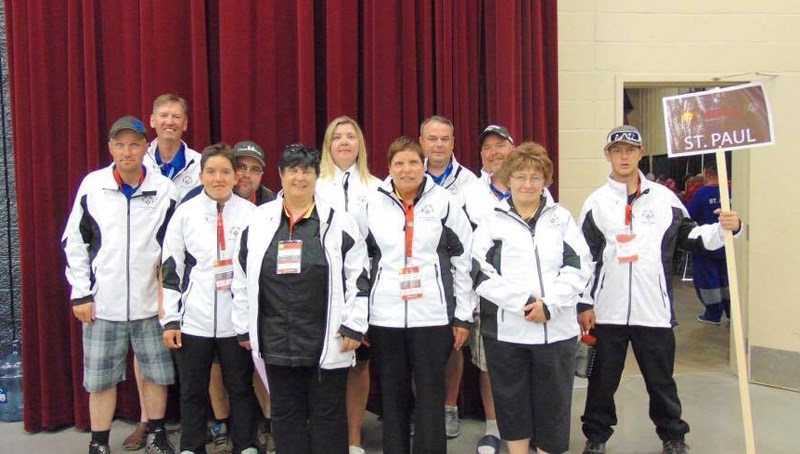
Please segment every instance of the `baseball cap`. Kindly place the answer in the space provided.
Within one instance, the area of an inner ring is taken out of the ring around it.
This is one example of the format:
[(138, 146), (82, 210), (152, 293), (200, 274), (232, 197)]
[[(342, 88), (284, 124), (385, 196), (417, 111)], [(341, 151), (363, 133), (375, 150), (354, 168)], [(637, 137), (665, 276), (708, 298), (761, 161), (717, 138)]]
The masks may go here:
[(625, 143), (640, 147), (642, 146), (642, 135), (636, 127), (629, 125), (622, 125), (624, 126), (619, 126), (613, 129), (608, 133), (604, 150), (608, 150), (613, 145), (617, 143)]
[(259, 161), (262, 166), (266, 165), (263, 152), (261, 148), (255, 143), (251, 141), (242, 141), (234, 144), (234, 153), (236, 158), (243, 157), (251, 157)]
[(118, 135), (122, 130), (130, 130), (140, 135), (146, 139), (147, 137), (146, 129), (142, 121), (135, 117), (131, 116), (124, 116), (114, 122), (110, 130), (109, 139), (112, 139)]
[(484, 140), (487, 136), (491, 134), (496, 135), (500, 137), (509, 141), (513, 145), (514, 142), (509, 132), (505, 127), (497, 125), (489, 125), (481, 133), (479, 137), (479, 145), (482, 146)]

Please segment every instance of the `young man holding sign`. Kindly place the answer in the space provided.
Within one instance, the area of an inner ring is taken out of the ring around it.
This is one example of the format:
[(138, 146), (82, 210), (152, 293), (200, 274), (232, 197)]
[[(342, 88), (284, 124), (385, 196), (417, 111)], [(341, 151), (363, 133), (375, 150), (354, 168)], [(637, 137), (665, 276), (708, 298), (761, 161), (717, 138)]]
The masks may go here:
[(612, 164), (608, 182), (589, 196), (583, 207), (579, 224), (590, 248), (595, 266), (593, 275), (578, 311), (578, 318), (583, 332), (591, 331), (597, 338), (597, 354), (589, 385), (583, 421), (583, 431), (587, 438), (584, 454), (602, 454), (617, 422), (614, 395), (619, 385), (629, 342), (631, 344), (650, 397), (650, 416), (663, 443), (663, 453), (684, 453), (688, 450), (684, 438), (690, 427), (681, 418), (681, 406), (673, 376), (675, 349), (674, 327), (676, 323), (669, 269), (675, 250), (718, 249), (724, 245), (724, 229), (738, 231), (742, 228), (737, 212), (719, 212), (719, 223), (700, 226), (693, 222), (675, 194), (664, 187), (647, 180), (637, 167), (643, 155), (642, 136), (634, 126), (620, 126), (609, 131), (604, 150), (606, 159)]

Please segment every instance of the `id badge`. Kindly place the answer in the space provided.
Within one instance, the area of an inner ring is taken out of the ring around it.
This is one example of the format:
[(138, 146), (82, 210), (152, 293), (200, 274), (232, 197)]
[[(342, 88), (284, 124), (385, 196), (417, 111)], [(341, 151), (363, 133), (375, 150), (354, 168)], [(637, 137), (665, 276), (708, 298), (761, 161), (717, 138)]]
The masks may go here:
[(617, 251), (617, 256), (619, 263), (633, 263), (637, 261), (639, 252), (638, 241), (635, 233), (624, 231), (626, 232), (621, 232), (616, 235)]
[(215, 280), (215, 286), (217, 291), (229, 291), (231, 288), (233, 273), (232, 259), (213, 261), (213, 269)]
[(400, 291), (400, 295), (403, 300), (408, 300), (421, 298), (423, 294), (422, 292), (421, 279), (418, 266), (403, 267), (399, 273)]
[(302, 244), (302, 240), (288, 240), (278, 242), (277, 265), (276, 274), (299, 274), (301, 270)]

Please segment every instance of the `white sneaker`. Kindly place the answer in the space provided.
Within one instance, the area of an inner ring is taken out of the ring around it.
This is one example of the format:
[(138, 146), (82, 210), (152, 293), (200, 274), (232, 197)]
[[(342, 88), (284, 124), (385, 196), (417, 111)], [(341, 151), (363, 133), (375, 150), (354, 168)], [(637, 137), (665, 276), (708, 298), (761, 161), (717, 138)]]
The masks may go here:
[(362, 447), (353, 445), (349, 445), (349, 454), (366, 454), (366, 452)]

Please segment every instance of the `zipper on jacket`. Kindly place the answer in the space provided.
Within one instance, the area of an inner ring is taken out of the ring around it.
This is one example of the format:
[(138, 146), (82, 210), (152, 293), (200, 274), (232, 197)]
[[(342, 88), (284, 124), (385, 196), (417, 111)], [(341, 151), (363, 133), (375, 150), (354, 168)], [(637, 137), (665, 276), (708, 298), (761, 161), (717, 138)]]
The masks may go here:
[[(629, 262), (628, 265), (629, 282), (628, 283), (628, 305), (627, 312), (626, 325), (630, 325), (630, 320), (632, 309), (632, 286), (633, 262)], [(638, 200), (638, 196), (630, 203), (631, 207), (629, 233), (633, 235), (633, 204)]]
[[(216, 282), (212, 282), (213, 288), (213, 296), (214, 294), (213, 303), (213, 338), (217, 338), (217, 327), (218, 319), (217, 321), (218, 303), (218, 292), (216, 286)], [(215, 236), (216, 238), (216, 256), (217, 262), (221, 262), (220, 239), (220, 233), (218, 229)], [(217, 216), (223, 216), (224, 206), (217, 203)], [(224, 236), (224, 231), (222, 233)], [(219, 223), (216, 225), (219, 226)]]
[[(541, 293), (540, 300), (541, 298), (544, 305), (543, 300), (545, 296), (545, 292), (540, 262), (540, 258), (538, 253), (538, 249), (534, 243), (534, 252), (539, 282)], [(544, 331), (544, 343), (547, 344), (548, 342), (548, 332), (547, 319), (542, 323)], [(533, 232), (531, 230), (531, 236), (532, 240), (534, 239)]]
[(131, 297), (130, 284), (131, 286), (130, 277), (130, 254), (131, 240), (130, 242), (131, 232), (130, 218), (131, 216), (131, 199), (127, 197), (127, 216), (126, 225), (127, 229), (126, 242), (126, 310), (126, 318), (129, 322), (131, 319)]
[(331, 208), (331, 214), (328, 219), (326, 226), (321, 238), (321, 243), (328, 265), (328, 281), (327, 285), (328, 289), (328, 302), (326, 310), (325, 330), (324, 331), (323, 346), (318, 365), (318, 381), (321, 382), (321, 371), (323, 362), (329, 348), (329, 338), (331, 334), (329, 331), (330, 319), (331, 315), (332, 297), (331, 284), (333, 277), (331, 269), (331, 259), (328, 251), (325, 245), (330, 228), (330, 223), (332, 219), (333, 209)]

